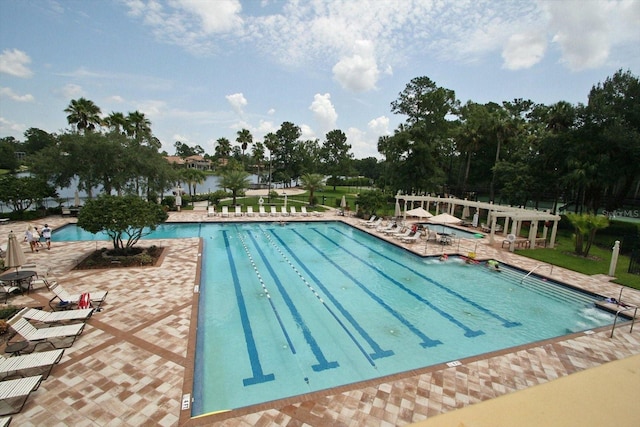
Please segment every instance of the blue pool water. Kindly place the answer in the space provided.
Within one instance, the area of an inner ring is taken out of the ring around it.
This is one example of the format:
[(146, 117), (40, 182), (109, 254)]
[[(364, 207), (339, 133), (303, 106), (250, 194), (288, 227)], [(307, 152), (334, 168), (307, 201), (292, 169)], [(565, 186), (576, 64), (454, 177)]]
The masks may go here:
[(460, 229), (455, 227), (451, 227), (446, 225), (435, 224), (431, 223), (422, 223), (423, 225), (428, 226), (430, 230), (433, 230), (440, 234), (445, 233), (449, 234), (456, 238), (470, 239), (474, 239), (483, 238), (485, 234), (479, 233), (475, 233)]
[[(522, 273), (504, 266), (502, 273), (493, 272), (481, 265), (469, 265), (452, 258), (446, 262), (423, 258), (341, 223), (290, 223), (283, 227), (276, 223), (164, 224), (148, 237), (164, 238), (200, 236), (204, 241), (192, 409), (193, 416), (251, 405), (424, 367), (610, 324), (614, 321), (611, 315), (594, 308), (595, 297), (547, 282), (529, 278), (521, 284)], [(72, 228), (56, 231), (54, 239), (84, 240), (95, 237), (83, 235)]]

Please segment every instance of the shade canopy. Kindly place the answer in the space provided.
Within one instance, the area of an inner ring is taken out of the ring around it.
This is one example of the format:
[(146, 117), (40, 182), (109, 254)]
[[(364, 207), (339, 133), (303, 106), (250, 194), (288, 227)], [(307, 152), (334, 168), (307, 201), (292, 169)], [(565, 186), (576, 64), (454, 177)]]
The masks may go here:
[(418, 207), (407, 211), (406, 214), (407, 216), (411, 216), (425, 218), (429, 218), (433, 217), (433, 215), (422, 207)]
[(457, 224), (461, 222), (461, 219), (447, 213), (443, 213), (429, 218), (430, 222), (438, 224)]
[(19, 267), (26, 263), (26, 259), (23, 251), (14, 233), (12, 231), (9, 233), (8, 240), (5, 262), (5, 268), (15, 268), (17, 272)]

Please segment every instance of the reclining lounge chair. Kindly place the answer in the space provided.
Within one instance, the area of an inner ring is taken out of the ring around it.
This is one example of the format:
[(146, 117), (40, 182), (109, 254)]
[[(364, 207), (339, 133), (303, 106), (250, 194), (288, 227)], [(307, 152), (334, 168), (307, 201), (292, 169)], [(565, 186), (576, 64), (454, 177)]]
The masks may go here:
[(30, 308), (25, 308), (20, 312), (23, 318), (34, 321), (45, 323), (60, 323), (78, 321), (86, 322), (90, 318), (94, 311), (94, 308), (57, 311), (51, 312)]
[[(36, 347), (41, 343), (47, 343), (55, 348), (70, 347), (84, 330), (85, 323), (79, 323), (67, 325), (37, 328), (20, 316), (16, 315), (7, 322), (13, 330), (25, 340), (36, 342)], [(63, 340), (70, 337), (71, 341), (68, 345), (59, 347), (51, 340), (58, 339)]]
[(42, 380), (42, 376), (38, 375), (35, 376), (4, 381), (0, 382), (0, 415), (7, 415), (20, 412), (24, 406), (29, 395), (38, 388)]
[[(58, 300), (64, 307), (64, 309), (70, 309), (78, 306), (82, 294), (70, 294), (65, 290), (62, 287), (58, 282), (54, 281), (49, 283), (45, 281), (46, 286), (56, 295), (50, 299), (49, 304), (52, 310), (60, 309), (60, 304), (54, 304), (55, 300)], [(89, 291), (91, 305), (96, 311), (100, 311), (100, 308), (106, 299), (108, 291)]]
[(0, 375), (3, 379), (11, 375), (18, 375), (22, 376), (26, 371), (37, 370), (34, 374), (42, 375), (43, 380), (48, 377), (54, 365), (60, 361), (64, 353), (64, 349), (57, 349), (49, 351), (38, 352), (10, 357), (0, 356)]

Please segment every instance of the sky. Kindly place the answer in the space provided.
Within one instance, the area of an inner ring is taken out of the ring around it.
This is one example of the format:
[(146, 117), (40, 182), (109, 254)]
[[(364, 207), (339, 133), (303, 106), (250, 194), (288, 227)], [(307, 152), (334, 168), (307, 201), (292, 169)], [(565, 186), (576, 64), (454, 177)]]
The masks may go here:
[(12, 136), (24, 141), (24, 131), (32, 127), (58, 134), (70, 129), (64, 111), (72, 99), (87, 98), (101, 108), (102, 113), (142, 111), (151, 122), (154, 134), (162, 143), (162, 149), (173, 155), (176, 140), (213, 155), (217, 138), (226, 137), (235, 144), (238, 130), (247, 128), (256, 142), (288, 120), (301, 128), (303, 138), (324, 141), (327, 132), (340, 128), (346, 135), (355, 158), (380, 157), (376, 146), (379, 136), (390, 135), (407, 118), (392, 113), (390, 104), (413, 78), (427, 76), (439, 86), (453, 90), (460, 102), (500, 102), (521, 98), (548, 105), (558, 102), (586, 103), (590, 89), (620, 69), (640, 75), (640, 0), (149, 0), (0, 0), (0, 137)]

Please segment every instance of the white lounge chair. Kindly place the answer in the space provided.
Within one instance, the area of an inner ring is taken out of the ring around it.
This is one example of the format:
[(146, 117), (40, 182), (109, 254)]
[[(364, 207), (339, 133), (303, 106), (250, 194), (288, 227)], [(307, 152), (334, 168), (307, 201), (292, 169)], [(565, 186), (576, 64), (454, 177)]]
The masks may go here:
[(298, 216), (298, 214), (297, 210), (295, 206), (290, 206), (290, 215), (293, 216)]
[(289, 212), (288, 214), (286, 207), (284, 206), (285, 205), (281, 206), (281, 215), (284, 216), (289, 216)]
[(0, 415), (7, 415), (17, 413), (21, 411), (25, 403), (31, 392), (36, 390), (39, 386), (42, 379), (41, 375), (10, 380), (0, 382)]
[(52, 312), (31, 308), (25, 308), (20, 312), (23, 318), (34, 321), (44, 323), (60, 323), (78, 321), (86, 322), (90, 318), (94, 311), (94, 308), (57, 311)]
[[(49, 290), (53, 292), (55, 296), (49, 300), (49, 305), (54, 312), (57, 308), (59, 309), (61, 303), (66, 310), (78, 305), (80, 298), (82, 294), (70, 294), (56, 281), (49, 282), (45, 280), (45, 283)], [(89, 291), (91, 305), (96, 311), (100, 311), (100, 308), (106, 299), (108, 291)], [(59, 305), (53, 304), (56, 299), (59, 300)]]
[(268, 216), (267, 212), (265, 210), (264, 206), (260, 205), (262, 206), (259, 206), (259, 216), (262, 217)]
[(362, 225), (371, 224), (375, 222), (376, 218), (377, 218), (376, 215), (372, 215), (369, 219), (370, 220), (362, 221), (359, 223)]
[(67, 325), (37, 328), (30, 323), (25, 319), (17, 315), (7, 321), (11, 328), (25, 340), (37, 342), (36, 346), (41, 343), (48, 343), (55, 348), (61, 348), (54, 344), (53, 340), (71, 338), (71, 342), (63, 347), (71, 347), (77, 338), (83, 331), (86, 323), (79, 323)]
[(253, 206), (249, 205), (251, 206), (247, 206), (246, 216), (251, 217), (253, 217), (255, 215), (253, 210)]
[(412, 236), (402, 237), (401, 240), (404, 243), (414, 243), (419, 240), (419, 239), (421, 235), (421, 231), (416, 231)]
[(395, 222), (391, 221), (386, 225), (384, 226), (380, 225), (380, 226), (376, 228), (376, 231), (384, 233), (388, 231), (389, 231), (393, 230), (397, 228), (397, 224)]
[(407, 228), (402, 232), (392, 234), (392, 238), (393, 237), (397, 239), (401, 239), (407, 237), (408, 237), (412, 234), (412, 230), (409, 228)]
[(383, 220), (382, 218), (378, 218), (375, 222), (371, 223), (365, 223), (364, 225), (369, 228), (375, 228), (379, 226), (382, 222)]
[(276, 206), (272, 205), (270, 208), (270, 216), (278, 216), (278, 214)]
[(215, 206), (209, 206), (207, 216), (210, 217), (216, 216)]
[(228, 206), (224, 205), (226, 206), (222, 206), (221, 216), (224, 217), (229, 217), (229, 215)]
[(64, 349), (57, 349), (49, 351), (37, 352), (28, 354), (9, 357), (0, 356), (0, 374), (4, 379), (10, 375), (24, 375), (27, 371), (36, 370), (37, 372), (30, 373), (42, 375), (43, 380), (48, 377), (54, 365), (60, 361), (64, 353)]
[(238, 217), (243, 216), (242, 209), (241, 205), (236, 205), (235, 208), (235, 216)]
[(309, 216), (309, 212), (307, 211), (306, 206), (301, 206), (301, 215), (306, 217)]

